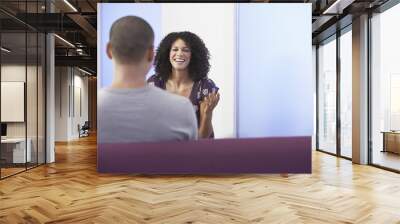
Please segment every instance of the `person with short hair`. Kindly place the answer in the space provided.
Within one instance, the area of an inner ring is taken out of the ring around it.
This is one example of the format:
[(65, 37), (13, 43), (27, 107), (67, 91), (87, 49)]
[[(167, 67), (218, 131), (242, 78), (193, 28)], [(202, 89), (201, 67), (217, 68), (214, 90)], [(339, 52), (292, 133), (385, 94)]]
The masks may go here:
[(158, 48), (154, 63), (156, 74), (149, 78), (148, 82), (169, 92), (186, 97), (191, 101), (196, 112), (196, 116), (198, 124), (198, 128), (199, 138), (214, 138), (214, 133), (212, 123), (212, 114), (214, 109), (217, 105), (220, 97), (218, 91), (219, 89), (212, 80), (208, 78), (208, 73), (210, 69), (210, 65), (209, 60), (210, 54), (202, 39), (192, 32), (185, 31), (183, 32), (173, 32), (167, 35), (161, 42)]
[(111, 86), (102, 89), (99, 94), (99, 101), (98, 105), (99, 117), (99, 128), (98, 139), (99, 143), (121, 143), (178, 140), (186, 140), (197, 139), (197, 124), (194, 110), (189, 100), (184, 97), (169, 93), (146, 83), (146, 76), (152, 65), (154, 54), (154, 33), (151, 27), (146, 21), (139, 17), (133, 16), (125, 16), (114, 22), (110, 31), (110, 39), (107, 45), (107, 56), (113, 61), (114, 73), (113, 80)]

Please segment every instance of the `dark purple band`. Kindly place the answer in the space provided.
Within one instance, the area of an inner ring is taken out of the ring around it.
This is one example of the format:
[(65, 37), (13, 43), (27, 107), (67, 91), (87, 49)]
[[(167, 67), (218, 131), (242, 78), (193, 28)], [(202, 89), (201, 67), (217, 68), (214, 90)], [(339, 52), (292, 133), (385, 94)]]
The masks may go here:
[(303, 137), (274, 137), (239, 139), (223, 139), (190, 141), (184, 142), (171, 142), (115, 144), (98, 144), (98, 172), (105, 173), (128, 173), (151, 174), (214, 174), (227, 173), (231, 174), (236, 173), (311, 173), (311, 136), (305, 136)]

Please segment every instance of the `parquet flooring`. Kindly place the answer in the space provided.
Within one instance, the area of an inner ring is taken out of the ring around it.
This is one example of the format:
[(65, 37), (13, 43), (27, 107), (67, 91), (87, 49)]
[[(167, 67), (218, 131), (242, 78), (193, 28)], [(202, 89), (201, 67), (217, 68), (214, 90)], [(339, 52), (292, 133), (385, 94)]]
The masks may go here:
[(21, 168), (1, 168), (1, 173), (2, 177), (6, 177), (14, 174), (25, 170), (25, 167)]
[(309, 175), (290, 175), (286, 178), (279, 175), (224, 175), (202, 176), (164, 175), (160, 176), (101, 174), (96, 173), (96, 142), (93, 136), (82, 140), (56, 146), (56, 163), (39, 167), (21, 174), (0, 181), (0, 223), (187, 223), (215, 223), (219, 224), (234, 223), (366, 223), (377, 224), (400, 223), (400, 175), (368, 166), (354, 165), (349, 161), (318, 152), (313, 152), (313, 173)]

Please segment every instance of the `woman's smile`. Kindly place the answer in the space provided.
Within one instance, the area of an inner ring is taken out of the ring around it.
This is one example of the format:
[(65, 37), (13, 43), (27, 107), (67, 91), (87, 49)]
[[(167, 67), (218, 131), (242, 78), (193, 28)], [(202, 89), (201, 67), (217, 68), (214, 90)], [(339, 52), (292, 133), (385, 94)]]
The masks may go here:
[(180, 70), (187, 69), (188, 66), (190, 62), (191, 56), (191, 50), (183, 40), (179, 39), (178, 39), (172, 44), (170, 52), (170, 62), (173, 68), (173, 69)]

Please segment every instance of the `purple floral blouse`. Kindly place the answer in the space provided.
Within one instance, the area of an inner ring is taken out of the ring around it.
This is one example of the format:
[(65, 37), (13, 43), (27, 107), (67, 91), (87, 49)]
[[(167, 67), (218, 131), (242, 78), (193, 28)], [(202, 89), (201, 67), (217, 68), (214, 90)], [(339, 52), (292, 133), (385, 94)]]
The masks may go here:
[[(189, 98), (192, 103), (195, 110), (198, 124), (199, 126), (200, 118), (200, 102), (210, 93), (217, 92), (219, 89), (212, 80), (206, 77), (205, 77), (194, 83)], [(150, 85), (152, 85), (156, 86), (165, 90), (166, 88), (166, 81), (160, 76), (156, 75), (152, 75), (147, 81)], [(214, 133), (212, 133), (210, 137), (214, 137)]]

